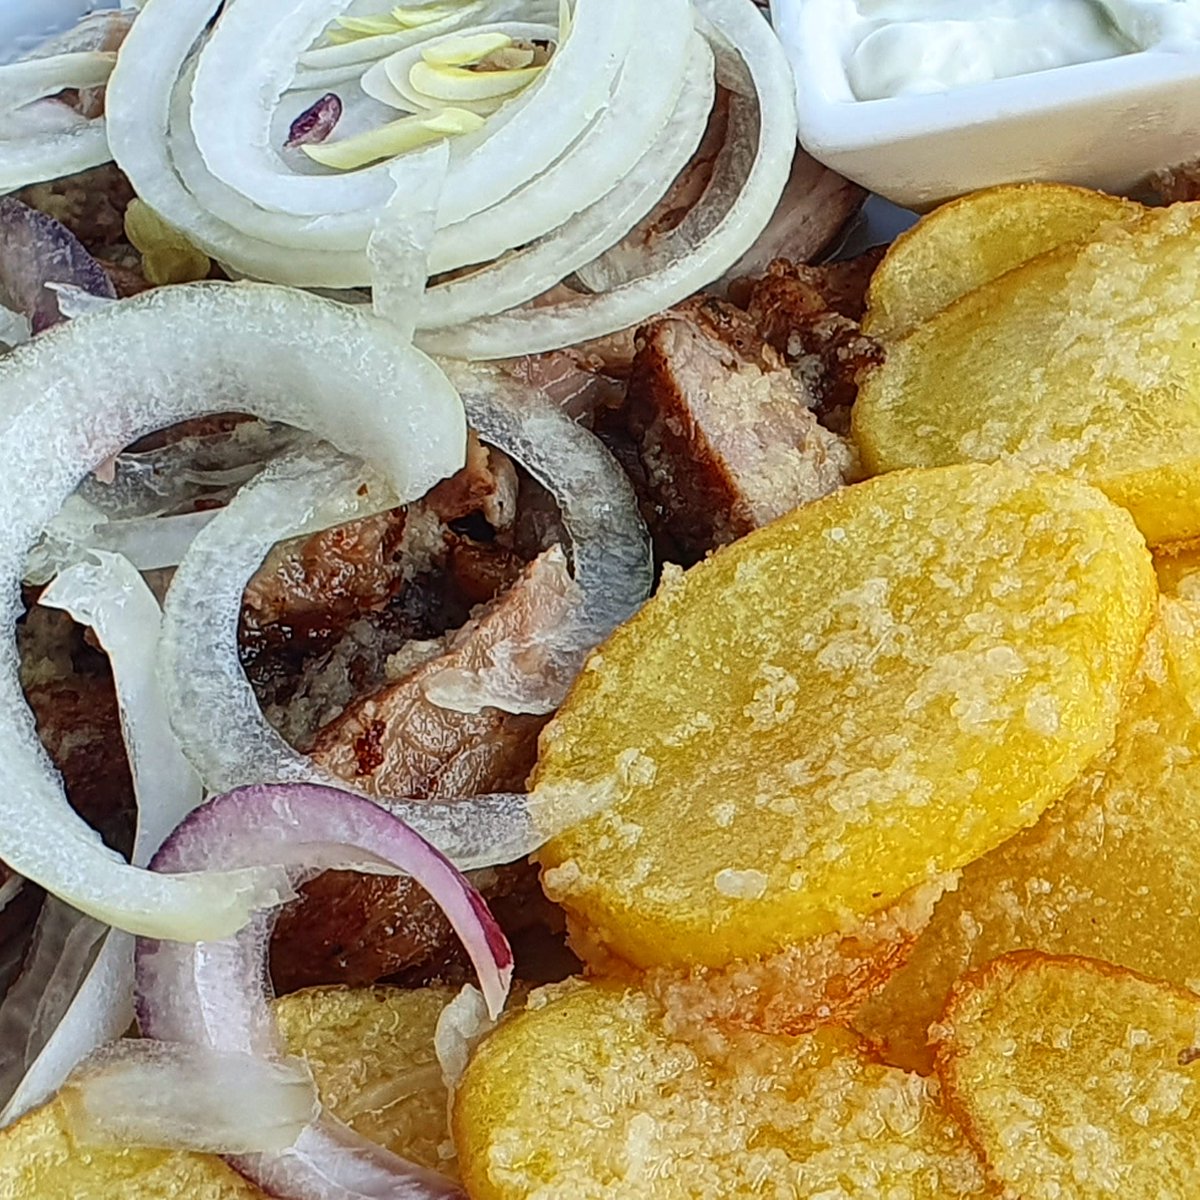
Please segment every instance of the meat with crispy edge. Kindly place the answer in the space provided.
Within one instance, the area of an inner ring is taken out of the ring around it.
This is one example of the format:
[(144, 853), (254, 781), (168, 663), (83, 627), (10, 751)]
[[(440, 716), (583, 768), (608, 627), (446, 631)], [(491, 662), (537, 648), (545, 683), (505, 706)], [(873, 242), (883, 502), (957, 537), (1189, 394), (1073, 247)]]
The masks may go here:
[(717, 546), (729, 543), (792, 509), (832, 491), (855, 476), (856, 459), (847, 441), (821, 426), (811, 411), (812, 397), (742, 311), (718, 299), (702, 295), (642, 327), (628, 389), (625, 422), (637, 446), (646, 486), (661, 515), (662, 523), (688, 560), (694, 561)]
[[(574, 588), (561, 550), (551, 550), (536, 559), (513, 586), (482, 608), (468, 625), (425, 650), (426, 656), (378, 691), (351, 704), (339, 718), (320, 732), (311, 750), (314, 762), (371, 794), (435, 799), (523, 789), (537, 755), (537, 737), (547, 717), (512, 714), (488, 706), (475, 713), (462, 713), (434, 705), (424, 694), (425, 683), (446, 670), (479, 667), (494, 646), (512, 637), (525, 638), (561, 623)], [(408, 879), (328, 873), (306, 886), (302, 900), (282, 913), (272, 941), (272, 975), (281, 991), (331, 981), (359, 985), (402, 974), (411, 981), (456, 974), (463, 966), (461, 950), (444, 916), (418, 886)], [(520, 934), (550, 914), (529, 867), (519, 864), (476, 874), (475, 882), (497, 903), (509, 935)]]
[(862, 332), (859, 323), (864, 312), (866, 286), (885, 249), (881, 247), (849, 260), (824, 266), (807, 266), (782, 260), (774, 261), (762, 278), (740, 281), (731, 289), (765, 340), (780, 354), (814, 399), (814, 410), (822, 424), (842, 434), (849, 431), (850, 415), (862, 377), (883, 361), (883, 346)]

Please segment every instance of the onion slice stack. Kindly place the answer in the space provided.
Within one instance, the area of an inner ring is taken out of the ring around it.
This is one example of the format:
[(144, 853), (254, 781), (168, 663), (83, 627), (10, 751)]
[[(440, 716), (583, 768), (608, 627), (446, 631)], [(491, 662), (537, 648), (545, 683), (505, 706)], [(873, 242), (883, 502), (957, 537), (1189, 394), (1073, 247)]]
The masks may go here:
[[(152, 862), (156, 871), (235, 870), (282, 862), (294, 871), (296, 883), (312, 872), (341, 867), (410, 874), (430, 894), (459, 936), (477, 972), (490, 1015), (503, 1010), (514, 964), (507, 941), (476, 890), (439, 854), (402, 823), (371, 802), (332, 789), (289, 785), (244, 789), (216, 799), (189, 816)], [(137, 1014), (143, 1036), (218, 1052), (278, 1061), (284, 1055), (266, 993), (266, 953), (273, 916), (260, 913), (246, 930), (224, 941), (191, 945), (141, 940), (137, 953)], [(297, 1200), (354, 1200), (389, 1196), (446, 1197), (462, 1195), (454, 1184), (363, 1139), (328, 1114), (323, 1114), (282, 1151), (240, 1156), (232, 1164), (270, 1194)], [(261, 1126), (262, 1114), (246, 1113), (247, 1126)], [(196, 1134), (186, 1129), (178, 1131), (184, 1144)]]
[[(437, 367), (371, 315), (297, 292), (259, 285), (198, 284), (158, 290), (55, 328), (0, 360), (0, 437), (10, 449), (6, 487), (0, 495), (0, 571), (9, 581), (5, 622), (11, 631), (20, 615), (19, 583), (30, 548), (82, 479), (137, 438), (160, 427), (210, 413), (239, 410), (306, 429), (373, 463), (401, 499), (415, 498), (461, 466), (465, 452), (465, 420), (458, 394)], [(0, 855), (13, 869), (103, 922), (134, 932), (181, 938), (223, 936), (241, 927), (253, 910), (290, 894), (280, 871), (260, 868), (229, 875), (163, 876), (132, 867), (108, 850), (67, 804), (58, 776), (41, 745), (19, 683), (17, 643), (10, 632), (0, 643)]]
[(116, 49), (131, 24), (131, 13), (102, 13), (86, 17), (73, 30), (36, 51), (33, 57), (0, 67), (0, 193), (10, 192), (32, 183), (62, 177), (103, 164), (111, 159), (103, 115), (89, 116), (56, 98), (63, 90), (78, 89), (84, 96), (104, 90), (114, 66)]
[[(121, 52), (107, 93), (111, 148), (145, 204), (234, 274), (309, 287), (346, 288), (372, 284), (387, 297), (393, 256), (367, 253), (388, 226), (422, 228), (429, 205), (422, 143), (439, 130), (449, 151), (428, 256), (430, 283), (415, 315), (421, 346), (459, 358), (502, 358), (551, 349), (627, 328), (718, 278), (739, 259), (769, 221), (786, 182), (797, 138), (792, 81), (782, 50), (751, 0), (656, 0), (649, 29), (641, 0), (576, 0), (555, 26), (539, 25), (549, 5), (496, 0), (440, 5), (425, 22), (401, 9), (394, 18), (374, 16), (341, 0), (148, 0)], [(753, 121), (736, 123), (735, 170), (660, 254), (633, 270), (589, 269), (651, 214), (700, 143), (714, 100), (714, 78), (748, 79)], [(452, 64), (472, 45), (485, 47), (504, 37), (554, 45), (548, 61), (520, 75), (520, 85)], [(297, 118), (333, 93), (343, 116), (319, 147), (287, 148), (288, 132)], [(544, 308), (533, 302), (576, 271), (608, 283), (600, 293)], [(402, 306), (401, 325), (413, 324), (412, 311)]]

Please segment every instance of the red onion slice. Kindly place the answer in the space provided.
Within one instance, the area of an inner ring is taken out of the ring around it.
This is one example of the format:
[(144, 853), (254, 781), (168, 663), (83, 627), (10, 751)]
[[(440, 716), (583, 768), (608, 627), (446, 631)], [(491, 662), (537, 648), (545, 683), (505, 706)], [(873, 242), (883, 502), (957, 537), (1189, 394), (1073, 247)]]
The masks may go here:
[(29, 318), (34, 335), (62, 320), (57, 294), (47, 285), (54, 283), (74, 285), (97, 297), (115, 299), (116, 293), (111, 281), (100, 265), (71, 232), (57, 220), (10, 197), (0, 198), (0, 303)]
[(285, 144), (285, 148), (295, 148), (302, 145), (320, 143), (326, 140), (334, 130), (342, 115), (343, 105), (339, 96), (334, 93), (327, 93), (321, 97), (294, 121), (289, 128), (289, 135)]
[[(368, 800), (333, 789), (304, 785), (249, 787), (215, 799), (191, 814), (168, 840), (151, 865), (158, 871), (226, 870), (280, 862), (297, 872), (297, 878), (324, 869), (353, 867), (407, 872), (430, 893), (462, 940), (477, 973), (491, 1015), (502, 1011), (513, 972), (511, 950), (482, 898), (443, 856), (405, 825)], [(243, 932), (224, 941), (198, 944), (140, 940), (137, 952), (138, 1015), (144, 1036), (268, 1059), (281, 1057), (281, 1041), (266, 994), (266, 954), (274, 915), (260, 912)], [(269, 1193), (295, 1200), (347, 1200), (456, 1197), (462, 1193), (450, 1182), (361, 1138), (325, 1113), (287, 1151), (236, 1158), (232, 1164)]]
[[(0, 435), (11, 450), (0, 505), (0, 574), (11, 580), (3, 621), (11, 631), (20, 615), (19, 581), (30, 547), (86, 474), (139, 437), (168, 424), (233, 408), (307, 429), (375, 462), (400, 496), (413, 499), (463, 463), (466, 422), (456, 392), (436, 366), (368, 314), (284, 288), (209, 283), (161, 289), (64, 324), (0, 360)], [(15, 636), (0, 638), (0, 857), (14, 869), (92, 915), (133, 932), (184, 938), (220, 936), (240, 927), (253, 909), (287, 894), (286, 879), (268, 868), (235, 876), (170, 877), (145, 873), (118, 860), (68, 806), (58, 778), (40, 744), (21, 689)]]

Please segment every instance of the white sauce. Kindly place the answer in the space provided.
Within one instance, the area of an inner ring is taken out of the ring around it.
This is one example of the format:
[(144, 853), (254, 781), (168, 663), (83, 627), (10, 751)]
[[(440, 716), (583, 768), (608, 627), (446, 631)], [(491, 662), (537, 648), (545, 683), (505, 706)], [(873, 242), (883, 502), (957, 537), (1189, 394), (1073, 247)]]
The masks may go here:
[(945, 91), (951, 88), (1086, 62), (1104, 60), (1145, 49), (1192, 50), (1200, 49), (1200, 0), (855, 0), (855, 32), (846, 61), (847, 77), (854, 96), (860, 100)]

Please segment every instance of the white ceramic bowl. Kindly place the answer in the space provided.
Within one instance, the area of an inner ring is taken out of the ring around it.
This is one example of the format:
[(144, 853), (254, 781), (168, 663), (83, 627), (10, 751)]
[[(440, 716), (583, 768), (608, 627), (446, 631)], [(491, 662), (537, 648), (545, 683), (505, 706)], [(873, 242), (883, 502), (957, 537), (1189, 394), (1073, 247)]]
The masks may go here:
[(1013, 181), (1052, 180), (1075, 183), (1117, 193), (1127, 192), (1157, 168), (1200, 157), (1200, 54), (1151, 49), (1104, 61), (1081, 64), (954, 89), (944, 93), (860, 102), (853, 97), (844, 67), (847, 36), (846, 9), (834, 0), (772, 0), (773, 22), (796, 72), (800, 141), (821, 162), (902, 206), (921, 210), (974, 189)]

